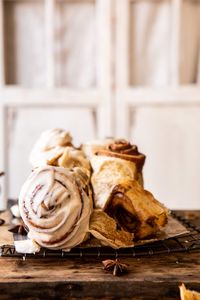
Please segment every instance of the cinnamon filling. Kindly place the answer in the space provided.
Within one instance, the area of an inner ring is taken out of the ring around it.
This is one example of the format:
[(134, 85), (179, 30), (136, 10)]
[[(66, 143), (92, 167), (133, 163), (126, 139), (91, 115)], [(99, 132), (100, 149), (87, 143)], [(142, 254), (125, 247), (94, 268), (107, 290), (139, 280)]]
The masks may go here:
[(114, 193), (116, 194), (111, 195), (111, 198), (106, 208), (105, 207), (105, 212), (110, 216), (115, 219), (119, 227), (120, 227), (129, 232), (135, 232), (137, 229), (140, 222), (134, 210), (134, 208), (131, 202), (128, 197), (127, 197), (120, 192)]
[(136, 145), (131, 145), (131, 143), (125, 140), (117, 140), (112, 144), (108, 145), (108, 149), (111, 151), (120, 153), (124, 154), (135, 155), (139, 154), (138, 150)]
[(115, 209), (114, 214), (114, 218), (117, 222), (120, 227), (129, 232), (135, 232), (137, 228), (138, 224), (138, 220), (136, 216), (126, 211), (123, 207), (124, 206), (117, 206)]

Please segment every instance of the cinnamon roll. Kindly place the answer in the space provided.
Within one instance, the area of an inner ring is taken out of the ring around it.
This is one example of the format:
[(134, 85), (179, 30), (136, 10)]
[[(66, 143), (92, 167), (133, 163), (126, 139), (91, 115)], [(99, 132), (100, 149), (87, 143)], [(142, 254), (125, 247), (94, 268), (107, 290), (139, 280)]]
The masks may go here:
[(75, 167), (79, 167), (84, 168), (88, 175), (90, 175), (90, 165), (89, 161), (85, 156), (82, 150), (75, 148), (72, 144), (72, 138), (69, 133), (64, 130), (60, 129), (52, 129), (54, 130), (49, 130), (42, 133), (39, 139), (35, 145), (30, 155), (30, 161), (34, 168), (35, 167), (50, 165), (68, 168), (70, 169)]
[(137, 165), (137, 168), (141, 171), (145, 161), (145, 155), (139, 152), (137, 146), (132, 144), (124, 139), (117, 139), (107, 138), (107, 139), (96, 141), (86, 143), (82, 145), (82, 148), (86, 156), (90, 159), (95, 155), (100, 156), (112, 157), (119, 158), (125, 160), (130, 161)]
[(72, 146), (72, 138), (68, 132), (62, 129), (56, 129), (53, 129), (45, 131), (41, 134), (38, 140), (34, 146), (33, 149), (30, 154), (30, 162), (33, 167), (37, 167), (47, 165), (48, 160), (49, 161), (54, 160), (54, 161), (62, 155), (65, 150), (66, 146)]
[(92, 210), (92, 202), (89, 184), (89, 177), (79, 168), (75, 168), (72, 170), (60, 167), (46, 166), (37, 168), (33, 171), (22, 187), (19, 198), (19, 207), (21, 216), (29, 231), (28, 237), (41, 246), (46, 248), (67, 250), (81, 243), (86, 237), (89, 227), (89, 221)]
[[(110, 194), (113, 187), (114, 186), (125, 180), (137, 180), (143, 186), (142, 168), (144, 164), (145, 160), (145, 156), (138, 151), (137, 146), (132, 145), (128, 142), (124, 140), (105, 140), (104, 143), (98, 145), (98, 149), (91, 144), (90, 147), (92, 149), (90, 153), (89, 148), (89, 144), (83, 146), (83, 150), (88, 157), (90, 157), (90, 160), (93, 171), (91, 179), (92, 184), (94, 192), (94, 197), (95, 207), (98, 208), (104, 209), (105, 206)], [(92, 151), (93, 155), (90, 155)]]
[(137, 181), (129, 180), (125, 180), (117, 185), (113, 187), (107, 202), (104, 207), (104, 211), (110, 216), (115, 219), (119, 227), (124, 229), (126, 231), (134, 233), (134, 237), (137, 239), (142, 239), (153, 235), (166, 225), (167, 221), (168, 210), (165, 207), (165, 206), (155, 199), (151, 193), (143, 189), (143, 188)]
[(97, 154), (95, 155), (100, 155), (118, 158), (121, 159), (133, 162), (137, 167), (138, 170), (141, 171), (145, 161), (145, 155), (140, 153), (136, 145), (133, 145), (129, 142), (123, 139), (117, 139), (119, 140), (114, 140), (112, 143), (108, 144), (106, 148), (105, 149), (101, 149), (95, 153)]

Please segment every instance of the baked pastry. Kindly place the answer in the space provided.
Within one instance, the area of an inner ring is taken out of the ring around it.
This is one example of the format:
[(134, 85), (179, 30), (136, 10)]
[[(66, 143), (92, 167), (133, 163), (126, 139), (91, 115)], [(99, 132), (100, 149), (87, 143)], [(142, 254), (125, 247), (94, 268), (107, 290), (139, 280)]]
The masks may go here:
[(91, 159), (93, 155), (94, 155), (100, 150), (105, 149), (109, 146), (107, 145), (114, 143), (115, 139), (110, 137), (111, 138), (105, 138), (105, 139), (89, 141), (85, 143), (82, 145), (82, 149), (88, 159)]
[(47, 165), (48, 161), (58, 158), (62, 155), (64, 151), (67, 146), (72, 146), (72, 138), (70, 134), (66, 131), (62, 129), (56, 129), (47, 130), (42, 133), (31, 151), (29, 159), (32, 166), (35, 167), (43, 166)]
[(122, 228), (118, 228), (116, 221), (112, 218), (107, 215), (106, 213), (99, 209), (95, 209), (92, 214), (91, 216), (89, 228), (89, 232), (105, 246), (109, 246), (115, 249), (120, 248), (130, 247), (133, 246), (133, 240), (134, 234), (126, 231)]
[(67, 250), (81, 243), (86, 238), (89, 227), (89, 219), (93, 208), (88, 176), (79, 168), (75, 168), (71, 170), (61, 167), (45, 166), (37, 168), (31, 173), (21, 190), (19, 198), (19, 207), (21, 216), (29, 231), (28, 237), (41, 246), (46, 248)]
[(38, 167), (47, 165), (51, 165), (55, 166), (68, 168), (70, 169), (76, 167), (80, 167), (85, 168), (89, 176), (91, 170), (90, 165), (88, 160), (80, 149), (75, 148), (72, 144), (72, 138), (70, 134), (66, 131), (62, 129), (53, 129), (43, 132), (33, 148), (30, 155), (30, 161), (33, 167)]
[(104, 211), (110, 216), (115, 219), (119, 227), (124, 229), (126, 231), (134, 233), (134, 239), (143, 239), (149, 237), (153, 235), (166, 225), (167, 221), (168, 210), (160, 202), (155, 199), (151, 193), (143, 189), (143, 188), (137, 181), (129, 180), (125, 180), (119, 184), (114, 186), (106, 203), (104, 207)]
[(187, 290), (184, 284), (183, 284), (179, 287), (180, 291), (181, 300), (200, 300), (200, 293), (196, 292), (197, 291), (192, 291), (188, 289)]
[(101, 155), (113, 157), (118, 158), (125, 160), (130, 161), (136, 164), (138, 170), (141, 170), (144, 164), (145, 160), (145, 156), (141, 153), (138, 150), (137, 146), (135, 145), (133, 145), (129, 142), (123, 139), (115, 139), (117, 140), (113, 140), (113, 142), (108, 144), (105, 149), (99, 149), (96, 153), (96, 155)]
[(63, 152), (59, 157), (55, 157), (48, 161), (47, 162), (48, 165), (52, 165), (66, 168), (71, 169), (78, 167), (84, 169), (84, 173), (85, 171), (89, 177), (90, 176), (91, 170), (90, 163), (88, 159), (85, 156), (82, 150), (77, 149), (73, 147), (67, 146)]
[[(95, 207), (104, 209), (113, 187), (118, 184), (125, 180), (135, 180), (139, 181), (142, 186), (143, 184), (142, 173), (142, 169), (145, 160), (145, 156), (138, 151), (137, 147), (124, 140), (105, 140), (100, 147), (100, 142), (99, 142), (98, 148), (92, 144), (90, 146), (91, 151), (89, 151), (89, 145), (83, 146), (83, 150), (90, 159), (91, 164), (93, 171), (91, 181), (93, 187)], [(89, 154), (93, 153), (93, 155)]]
[[(35, 168), (21, 189), (19, 200), (19, 206), (20, 214), (28, 230), (28, 240), (16, 242), (16, 246), (19, 251), (30, 253), (37, 251), (42, 247), (55, 250), (57, 249), (68, 250), (84, 242), (90, 234), (96, 238), (100, 244), (114, 248), (131, 247), (136, 239), (143, 239), (156, 234), (167, 222), (168, 210), (147, 191), (143, 187), (142, 169), (145, 161), (145, 155), (139, 152), (136, 146), (125, 140), (116, 140), (111, 138), (100, 141), (90, 142), (83, 145), (81, 150), (73, 147), (71, 135), (62, 129), (53, 129), (43, 133), (31, 152), (30, 159)], [(93, 187), (94, 210), (90, 183)]]
[(139, 152), (137, 147), (136, 145), (132, 145), (131, 143), (124, 139), (116, 139), (109, 138), (102, 140), (98, 140), (89, 142), (82, 145), (82, 148), (87, 157), (90, 159), (95, 155), (99, 155), (113, 157), (122, 159), (130, 161), (135, 163), (140, 170), (141, 170), (144, 164), (145, 160), (145, 155)]
[(96, 208), (104, 209), (110, 195), (112, 188), (116, 185), (125, 180), (134, 179), (138, 178), (137, 170), (135, 165), (128, 161), (124, 161), (120, 159), (111, 157), (97, 156), (93, 156), (91, 160), (91, 164), (93, 171), (91, 178), (91, 181), (94, 193), (94, 203)]
[(142, 170), (145, 160), (145, 155), (139, 152), (137, 146), (133, 145), (129, 142), (125, 140), (104, 140), (103, 143), (87, 144), (82, 147), (85, 153), (90, 159), (93, 172), (91, 177), (91, 181), (94, 193), (94, 200), (95, 208), (101, 209), (117, 222), (118, 228), (120, 228), (127, 232), (134, 233), (134, 239), (141, 239), (149, 237), (156, 234), (160, 229), (166, 225), (167, 221), (168, 210), (158, 201), (154, 198), (152, 194), (143, 188), (143, 181)]

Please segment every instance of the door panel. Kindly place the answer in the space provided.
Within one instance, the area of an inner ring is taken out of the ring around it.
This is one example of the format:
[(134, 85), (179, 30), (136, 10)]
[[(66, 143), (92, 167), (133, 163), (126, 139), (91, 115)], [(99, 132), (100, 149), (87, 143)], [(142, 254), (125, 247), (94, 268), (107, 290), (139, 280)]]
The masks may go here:
[(144, 171), (145, 187), (154, 193), (157, 198), (165, 203), (170, 208), (192, 209), (200, 207), (200, 190), (199, 179), (200, 161), (199, 157), (200, 151), (200, 129), (199, 125), (200, 115), (200, 108), (194, 107), (161, 107), (159, 108), (141, 108), (136, 111), (134, 115), (134, 125), (132, 124), (131, 136), (133, 141), (137, 143), (139, 147), (147, 156)]
[(72, 2), (62, 1), (56, 2), (55, 19), (55, 44), (54, 48), (55, 54), (55, 67), (56, 85), (63, 86), (63, 85), (75, 88), (88, 88), (96, 86), (96, 46), (95, 42), (96, 34), (96, 18), (95, 2), (93, 3), (85, 1)]
[(130, 6), (130, 73), (130, 85), (151, 85), (153, 86), (169, 84), (170, 80), (170, 68), (169, 70), (170, 62), (171, 40), (171, 31), (173, 30), (171, 26), (172, 22), (172, 8), (171, 1), (167, 0), (159, 1), (152, 1), (147, 0), (143, 1), (133, 1)]
[(4, 1), (4, 26), (5, 48), (5, 58), (6, 84), (18, 84), (27, 87), (40, 87), (44, 86), (46, 80), (45, 75), (45, 34), (44, 5), (43, 1)]

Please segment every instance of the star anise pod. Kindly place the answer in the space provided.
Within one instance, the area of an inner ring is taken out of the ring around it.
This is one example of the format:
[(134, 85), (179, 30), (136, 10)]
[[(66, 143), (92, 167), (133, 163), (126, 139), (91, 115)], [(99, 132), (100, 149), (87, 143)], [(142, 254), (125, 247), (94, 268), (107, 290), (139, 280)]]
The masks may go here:
[(23, 223), (19, 223), (21, 224), (11, 225), (10, 226), (8, 229), (8, 231), (12, 232), (13, 233), (23, 235), (27, 235), (27, 232), (25, 227)]
[(116, 259), (114, 260), (109, 259), (107, 260), (102, 261), (103, 267), (103, 269), (107, 271), (111, 271), (112, 272), (114, 276), (119, 276), (123, 275), (123, 274), (128, 272), (128, 264), (121, 263), (119, 259)]
[(5, 222), (6, 221), (0, 218), (0, 226), (4, 224)]

